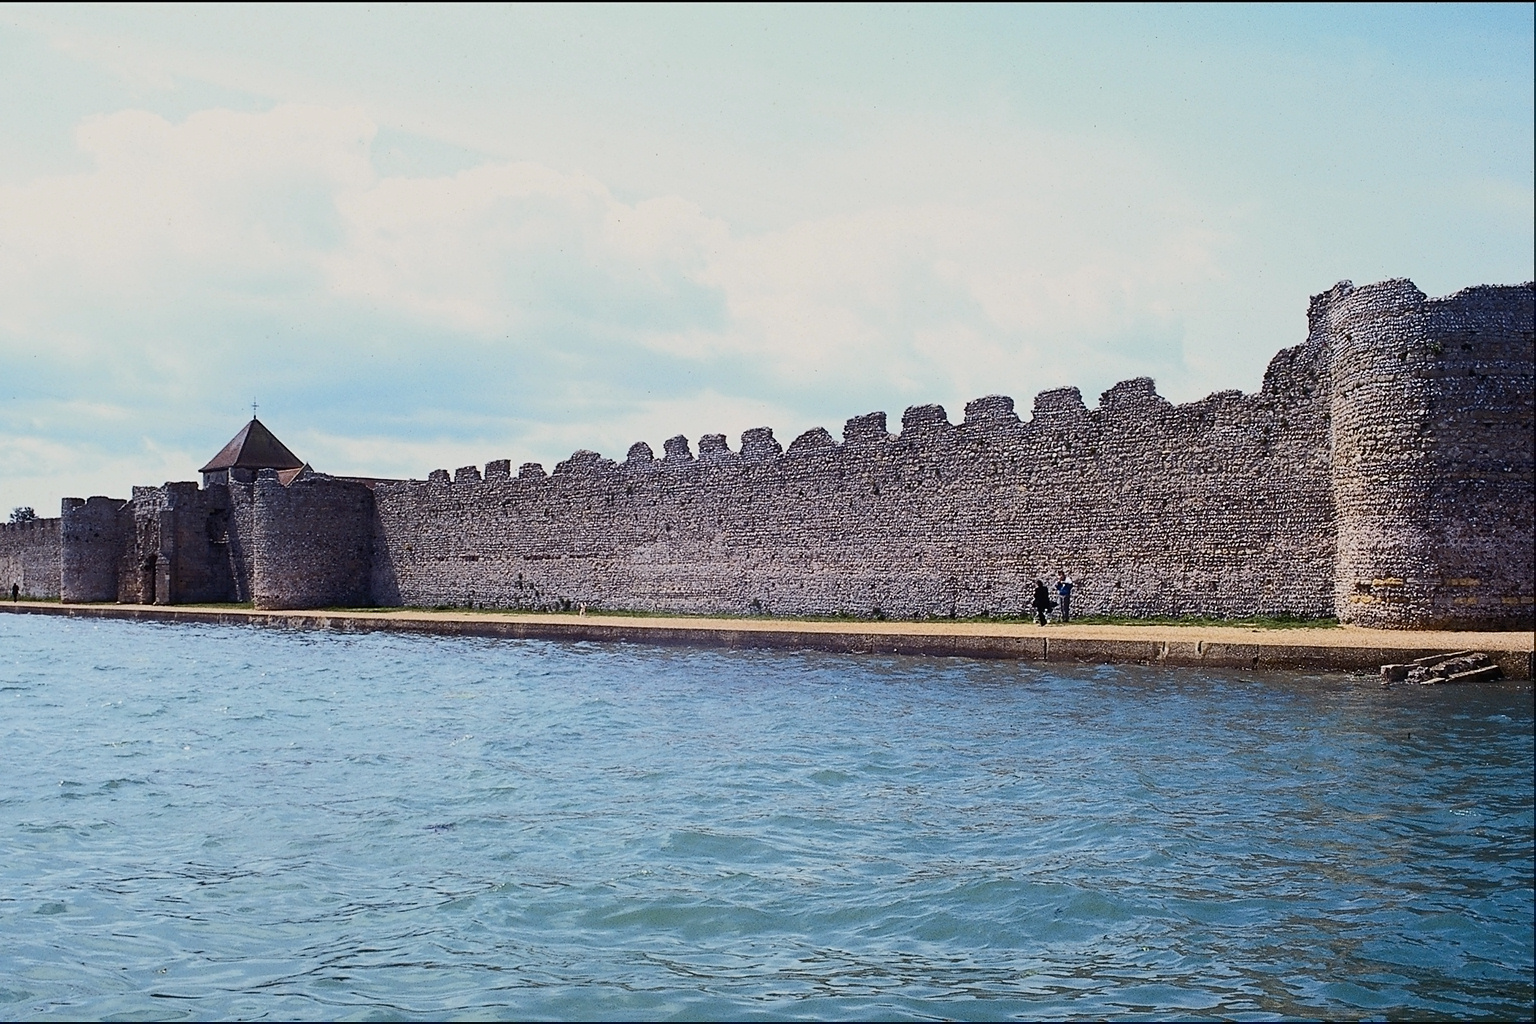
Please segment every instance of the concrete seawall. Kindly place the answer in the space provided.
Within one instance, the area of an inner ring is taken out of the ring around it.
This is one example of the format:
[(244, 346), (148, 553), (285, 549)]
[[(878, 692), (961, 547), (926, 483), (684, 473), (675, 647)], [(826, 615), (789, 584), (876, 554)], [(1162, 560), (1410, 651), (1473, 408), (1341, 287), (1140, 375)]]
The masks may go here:
[(89, 605), (6, 602), (0, 610), (16, 614), (350, 631), (396, 631), (443, 635), (682, 645), (695, 646), (968, 657), (1063, 663), (1122, 663), (1193, 667), (1374, 673), (1381, 665), (1462, 650), (1486, 651), (1512, 680), (1531, 680), (1536, 634), (1529, 632), (1482, 632), (1374, 630), (1348, 627), (1279, 629), (1164, 625), (1108, 626), (970, 622), (898, 622), (593, 616), (410, 610), (314, 611), (256, 611), (244, 608), (195, 606)]

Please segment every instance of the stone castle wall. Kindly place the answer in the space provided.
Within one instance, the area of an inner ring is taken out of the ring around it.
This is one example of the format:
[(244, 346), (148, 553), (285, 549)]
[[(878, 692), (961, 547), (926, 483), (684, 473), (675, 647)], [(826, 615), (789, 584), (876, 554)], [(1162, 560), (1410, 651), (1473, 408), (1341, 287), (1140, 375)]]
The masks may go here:
[(662, 459), (638, 444), (621, 465), (581, 451), (547, 477), (534, 465), (510, 479), (504, 462), (423, 481), (378, 486), (373, 597), (379, 604), (605, 608), (711, 612), (916, 617), (1020, 614), (1038, 578), (1053, 582), (1058, 566), (1075, 576), (1079, 611), (1135, 615), (1333, 614), (1334, 527), (1328, 446), (1329, 387), (1325, 339), (1277, 355), (1260, 394), (1221, 393), (1189, 405), (1171, 406), (1145, 378), (1117, 385), (1090, 412), (1075, 389), (1042, 393), (1023, 423), (1006, 397), (970, 402), (963, 423), (953, 426), (937, 405), (908, 409), (898, 436), (888, 434), (883, 412), (849, 420), (839, 444), (824, 430), (808, 432), (783, 451), (767, 429), (748, 431), (736, 452), (719, 435), (704, 437), (696, 456), (682, 437), (669, 441)]
[(273, 471), (263, 471), (256, 480), (251, 548), (251, 591), (255, 606), (261, 609), (370, 605), (369, 588), (372, 553), (373, 494), (367, 486), (356, 482), (320, 476), (301, 477), (284, 488)]
[(1307, 341), (1274, 357), (1259, 393), (1222, 392), (1175, 407), (1144, 378), (1115, 385), (1089, 410), (1075, 388), (1040, 393), (1024, 421), (1008, 397), (971, 401), (957, 424), (938, 406), (910, 407), (893, 434), (882, 412), (849, 419), (839, 440), (817, 428), (784, 448), (767, 427), (747, 431), (733, 450), (721, 434), (668, 440), (661, 457), (637, 443), (622, 463), (579, 451), (549, 474), (529, 463), (514, 476), (506, 460), (415, 481), (358, 481), (303, 473), (286, 488), (268, 471), (253, 483), (140, 487), (131, 501), (66, 499), (59, 538), (65, 600), (252, 601), (261, 609), (384, 604), (909, 617), (1020, 615), (1036, 581), (1064, 568), (1077, 579), (1076, 611), (1133, 616), (1339, 615), (1345, 622), (1392, 627), (1530, 628), (1533, 614), (1533, 286), (1480, 287), (1430, 301), (1407, 280), (1354, 288), (1346, 282), (1312, 300)]
[[(1536, 401), (1536, 339), (1531, 325), (1536, 318), (1536, 290), (1477, 287), (1426, 303), (1429, 342), (1443, 363), (1437, 386), (1436, 446), (1431, 464), (1436, 484), (1430, 511), (1442, 585), (1430, 596), (1431, 620), (1449, 625), (1463, 622), (1531, 629), (1536, 608)], [(1517, 305), (1514, 317), (1507, 308), (1511, 298)]]
[(60, 571), (61, 549), (60, 518), (41, 518), (18, 524), (0, 524), (0, 593), (6, 601), (10, 598), (12, 585), (18, 586), (20, 596), (37, 599), (57, 599), (60, 595)]

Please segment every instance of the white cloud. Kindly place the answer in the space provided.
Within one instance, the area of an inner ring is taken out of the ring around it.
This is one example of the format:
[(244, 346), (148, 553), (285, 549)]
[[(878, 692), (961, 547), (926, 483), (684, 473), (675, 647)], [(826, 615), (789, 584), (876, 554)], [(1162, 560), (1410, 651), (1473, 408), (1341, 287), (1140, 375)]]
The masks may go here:
[[(906, 402), (943, 401), (957, 420), (965, 399), (1005, 389), (1027, 406), (1029, 389), (1183, 368), (1180, 314), (1218, 281), (1222, 237), (1179, 191), (1139, 159), (1049, 136), (979, 141), (957, 130), (920, 152), (894, 137), (860, 158), (885, 167), (869, 202), (758, 233), (741, 231), (680, 195), (621, 200), (597, 178), (528, 162), (486, 163), (452, 176), (378, 177), (369, 156), (376, 125), (358, 109), (286, 105), (259, 114), (206, 109), (178, 122), (128, 110), (81, 124), (76, 137), (93, 169), (0, 188), (0, 355), (20, 368), (20, 352), (43, 352), (25, 387), (141, 411), (144, 428), (212, 417), (211, 409), (327, 375), (308, 395), (345, 394), (355, 373), (386, 389), (388, 418), (311, 427), (312, 456), (337, 470), (418, 476), (442, 461), (482, 462), (495, 454), (553, 462), (580, 446), (621, 458), (631, 440), (717, 432), (770, 424), (786, 442), (810, 425), (832, 428), (877, 402), (897, 418)], [(544, 412), (434, 400), (434, 416), (462, 416), (441, 443), (405, 437), (421, 395), (462, 393), (521, 370), (546, 374), (517, 393), (545, 400)], [(151, 480), (164, 471), (162, 459), (141, 446), (133, 456)], [(385, 356), (431, 344), (390, 374)]]
[[(1220, 276), (1214, 255), (1220, 241), (1193, 209), (1177, 209), (1134, 161), (1106, 170), (1104, 156), (1028, 139), (1028, 153), (997, 147), (958, 156), (975, 202), (885, 204), (745, 237), (678, 196), (621, 202), (599, 181), (530, 163), (488, 164), (448, 177), (375, 179), (367, 151), (376, 127), (358, 111), (283, 105), (263, 115), (206, 110), (174, 125), (155, 115), (129, 111), (88, 122), (77, 135), (95, 170), (0, 189), (0, 256), (9, 329), (44, 328), (64, 297), (136, 307), (215, 289), (244, 293), (322, 287), (331, 298), (389, 307), (454, 330), (493, 336), (536, 323), (554, 311), (601, 318), (603, 302), (615, 302), (620, 317), (648, 305), (662, 322), (687, 286), (720, 292), (731, 319), (704, 332), (686, 316), (670, 331), (644, 321), (614, 324), (640, 345), (683, 356), (754, 352), (787, 375), (887, 372), (898, 378), (924, 379), (933, 369), (933, 345), (909, 345), (913, 332), (992, 336), (1016, 351), (1041, 338), (1128, 331), (1148, 319), (1166, 319), (1189, 295)], [(917, 173), (939, 174), (930, 156)]]
[(139, 309), (161, 305), (209, 287), (240, 292), (311, 273), (317, 253), (330, 241), (335, 196), (370, 185), (372, 173), (366, 152), (374, 126), (354, 111), (282, 106), (264, 115), (206, 110), (175, 126), (157, 115), (132, 110), (90, 120), (77, 129), (77, 144), (96, 164), (88, 173), (42, 178), (21, 186), (0, 186), (0, 285), (13, 330), (45, 330), (56, 318), (58, 304), (86, 302)]
[[(615, 289), (666, 294), (677, 280), (698, 274), (711, 248), (727, 241), (724, 225), (703, 217), (696, 207), (672, 196), (629, 204), (618, 202), (600, 182), (583, 175), (562, 174), (532, 163), (489, 164), (445, 178), (386, 178), (373, 187), (341, 194), (337, 203), (347, 226), (347, 244), (334, 250), (327, 262), (331, 284), (339, 295), (385, 304), (477, 334), (498, 334), (537, 321), (539, 301), (565, 301), (579, 307)], [(588, 294), (560, 293), (561, 283), (588, 288)]]

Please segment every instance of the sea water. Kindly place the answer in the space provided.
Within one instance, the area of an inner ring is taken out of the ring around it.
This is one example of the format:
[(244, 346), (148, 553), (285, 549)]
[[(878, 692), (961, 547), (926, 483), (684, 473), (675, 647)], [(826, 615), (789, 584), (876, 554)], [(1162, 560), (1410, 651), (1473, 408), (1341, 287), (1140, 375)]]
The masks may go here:
[(1522, 1017), (1533, 1003), (1533, 716), (1530, 684), (1386, 688), (1359, 678), (776, 652), (770, 653), (0, 616), (0, 1018), (981, 1018), (1191, 1016)]

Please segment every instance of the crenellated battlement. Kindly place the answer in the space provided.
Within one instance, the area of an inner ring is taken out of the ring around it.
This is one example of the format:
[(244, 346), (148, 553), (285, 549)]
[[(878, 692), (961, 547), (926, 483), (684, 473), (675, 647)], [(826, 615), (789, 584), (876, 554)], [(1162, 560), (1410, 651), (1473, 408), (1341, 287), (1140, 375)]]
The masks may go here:
[[(1234, 404), (1264, 400), (1280, 390), (1272, 367), (1270, 390), (1255, 396), (1232, 390), (1218, 392), (1197, 401), (1176, 406), (1157, 394), (1154, 380), (1143, 377), (1123, 381), (1101, 394), (1098, 408), (1087, 409), (1075, 387), (1040, 393), (1031, 419), (1022, 421), (1014, 411), (1014, 399), (996, 394), (967, 402), (964, 421), (952, 424), (942, 404), (910, 406), (903, 412), (901, 431), (893, 434), (886, 430), (887, 414), (881, 410), (848, 419), (840, 442), (824, 426), (804, 431), (785, 449), (776, 441), (772, 427), (753, 427), (740, 434), (739, 448), (732, 450), (725, 434), (704, 434), (699, 439), (697, 456), (685, 434), (666, 440), (663, 455), (658, 458), (647, 441), (631, 444), (622, 463), (585, 448), (557, 463), (551, 475), (538, 463), (524, 463), (516, 476), (511, 475), (509, 459), (488, 462), (483, 475), (477, 465), (432, 471), (427, 479), (386, 482), (384, 487), (544, 484), (555, 478), (690, 471), (700, 466), (730, 466), (771, 462), (796, 462), (809, 457), (835, 458), (844, 450), (875, 457), (875, 446), (894, 445), (924, 453), (935, 438), (947, 438), (957, 443), (1022, 440), (1037, 437), (1043, 430), (1060, 428), (1063, 420), (1143, 431), (1148, 417), (1167, 423), (1176, 433), (1214, 429), (1218, 410), (1224, 410), (1227, 420), (1239, 415)], [(1296, 360), (1300, 347), (1282, 352), (1275, 360)], [(1301, 397), (1312, 398), (1317, 388), (1310, 386)]]
[(0, 533), (19, 534), (24, 534), (30, 531), (57, 531), (60, 522), (59, 518), (46, 518), (41, 517), (19, 523), (0, 523)]

